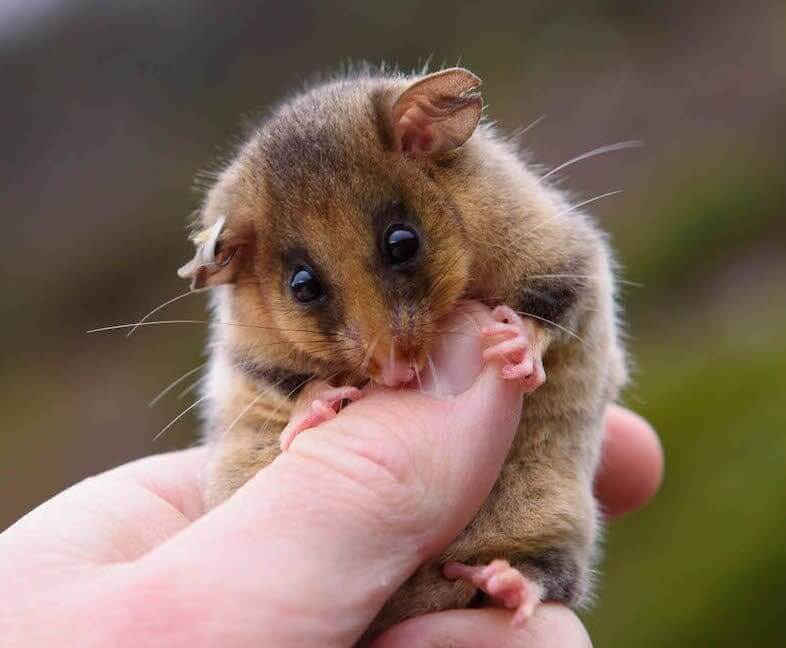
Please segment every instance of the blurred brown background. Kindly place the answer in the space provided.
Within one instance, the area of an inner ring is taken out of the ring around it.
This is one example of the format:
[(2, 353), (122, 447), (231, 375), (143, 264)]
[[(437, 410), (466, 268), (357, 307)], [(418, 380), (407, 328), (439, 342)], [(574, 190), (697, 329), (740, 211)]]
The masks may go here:
[[(626, 400), (658, 426), (667, 452), (667, 477), (662, 493), (648, 509), (611, 525), (598, 602), (585, 616), (598, 646), (786, 646), (786, 631), (779, 628), (786, 605), (786, 33), (784, 2), (513, 2), (455, 2), (441, 6), (416, 2), (102, 2), (87, 0), (0, 0), (0, 218), (3, 248), (0, 257), (0, 529), (67, 484), (128, 459), (193, 442), (197, 421), (187, 415), (155, 443), (155, 434), (196, 398), (175, 389), (153, 409), (147, 403), (168, 383), (202, 362), (203, 325), (150, 326), (126, 340), (123, 333), (85, 334), (90, 327), (134, 321), (157, 304), (185, 290), (174, 271), (189, 254), (184, 225), (199, 198), (190, 190), (196, 171), (215, 165), (242, 132), (241, 124), (305, 80), (350, 60), (395, 61), (410, 69), (432, 54), (435, 64), (461, 62), (481, 75), (491, 114), (509, 133), (546, 115), (521, 141), (547, 169), (596, 147), (624, 140), (643, 140), (646, 146), (588, 159), (565, 170), (562, 181), (582, 199), (621, 188), (625, 193), (597, 202), (591, 210), (612, 234), (627, 280), (643, 284), (624, 288), (637, 371)], [(162, 311), (160, 319), (204, 318), (203, 297), (190, 297)]]

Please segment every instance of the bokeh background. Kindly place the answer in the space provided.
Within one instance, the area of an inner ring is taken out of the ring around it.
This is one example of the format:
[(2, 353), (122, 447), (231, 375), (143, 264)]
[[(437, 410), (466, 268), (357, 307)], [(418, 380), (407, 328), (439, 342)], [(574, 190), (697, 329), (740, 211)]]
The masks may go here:
[[(186, 379), (151, 409), (147, 404), (165, 385), (203, 362), (204, 325), (150, 325), (127, 340), (123, 332), (87, 335), (91, 327), (130, 322), (184, 289), (174, 271), (189, 254), (184, 222), (200, 199), (192, 189), (195, 173), (220, 162), (243, 132), (242, 124), (306, 79), (348, 60), (395, 61), (410, 69), (432, 54), (435, 64), (460, 62), (482, 75), (490, 113), (508, 133), (544, 117), (520, 139), (545, 170), (584, 152), (619, 141), (642, 140), (645, 146), (595, 157), (565, 168), (560, 181), (582, 199), (619, 189), (624, 193), (594, 203), (591, 211), (610, 232), (623, 264), (631, 349), (638, 365), (626, 401), (657, 425), (667, 454), (667, 476), (661, 493), (649, 508), (610, 525), (598, 604), (584, 615), (598, 646), (786, 646), (782, 625), (786, 604), (786, 53), (786, 5), (782, 2), (627, 2), (623, 0), (496, 2), (277, 2), (0, 0), (0, 529), (67, 484), (128, 459), (194, 442), (197, 421), (187, 415), (155, 442), (153, 436), (196, 398)], [(161, 319), (204, 318), (203, 297), (189, 297), (164, 310)]]

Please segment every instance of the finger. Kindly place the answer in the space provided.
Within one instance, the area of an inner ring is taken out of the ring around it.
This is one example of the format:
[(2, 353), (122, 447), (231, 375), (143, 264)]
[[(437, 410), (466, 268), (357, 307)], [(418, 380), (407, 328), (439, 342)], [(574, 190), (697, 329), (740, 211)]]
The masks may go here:
[[(201, 512), (201, 490), (199, 483), (206, 456), (205, 449), (197, 448), (149, 457), (124, 465), (78, 483), (38, 507), (7, 530), (5, 534), (26, 536), (24, 543), (26, 559), (54, 562), (61, 553), (64, 562), (79, 562), (92, 564), (113, 563), (138, 558), (188, 526), (191, 520)], [(79, 547), (79, 552), (73, 552), (72, 547)]]
[(592, 648), (589, 636), (579, 620), (569, 609), (557, 604), (543, 604), (537, 608), (532, 618), (522, 627), (514, 627), (511, 622), (512, 615), (509, 611), (490, 608), (480, 609), (452, 610), (413, 618), (388, 630), (372, 644), (372, 648), (430, 648), (436, 646), (449, 646), (453, 648)]
[[(454, 337), (462, 351), (459, 363), (447, 352), (437, 355), (434, 364), (443, 387), (466, 392), (454, 397), (432, 398), (413, 390), (375, 389), (321, 427), (301, 433), (289, 449), (230, 498), (146, 558), (143, 590), (158, 589), (163, 579), (167, 601), (159, 600), (157, 608), (163, 615), (186, 599), (199, 608), (190, 631), (207, 632), (219, 619), (222, 626), (258, 634), (274, 627), (281, 635), (260, 634), (268, 645), (287, 645), (296, 638), (302, 645), (342, 645), (356, 640), (384, 602), (423, 561), (446, 545), (473, 517), (491, 489), (507, 453), (520, 416), (522, 394), (490, 366), (470, 377), (465, 368), (468, 360), (463, 354), (478, 336)], [(301, 613), (288, 624), (279, 623), (282, 614), (291, 615)], [(246, 618), (248, 608), (260, 610), (261, 617)], [(337, 573), (340, 577), (340, 596), (336, 596)], [(197, 582), (193, 567), (199, 565)]]
[(486, 326), (494, 323), (489, 309), (476, 302), (466, 302), (461, 305), (452, 316), (442, 323), (442, 335), (435, 343), (430, 354), (430, 362), (423, 370), (421, 383), (425, 392), (433, 395), (454, 396), (463, 393), (473, 385), (484, 366), (482, 355), (485, 345), (480, 332)]
[(98, 477), (117, 477), (130, 479), (166, 501), (191, 521), (204, 514), (203, 481), (208, 452), (205, 445), (184, 450), (149, 456), (116, 468)]
[(606, 512), (610, 516), (620, 515), (640, 507), (655, 495), (662, 481), (664, 459), (662, 447), (654, 430), (644, 419), (629, 410), (613, 405), (608, 408), (605, 422), (606, 430), (603, 447), (601, 465), (596, 478), (595, 491)]

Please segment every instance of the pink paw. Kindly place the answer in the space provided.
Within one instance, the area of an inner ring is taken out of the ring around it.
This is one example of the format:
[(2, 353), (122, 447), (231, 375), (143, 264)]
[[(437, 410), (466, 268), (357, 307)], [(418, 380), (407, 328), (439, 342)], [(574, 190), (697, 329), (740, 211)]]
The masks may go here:
[(495, 560), (487, 566), (482, 565), (476, 566), (467, 565), (457, 562), (450, 562), (444, 565), (443, 572), (445, 577), (451, 580), (462, 579), (469, 582), (484, 592), (499, 605), (515, 611), (512, 621), (513, 625), (520, 626), (526, 623), (532, 616), (536, 608), (542, 601), (543, 589), (540, 584), (526, 577), (518, 570), (514, 568), (505, 560)]
[(280, 447), (282, 452), (286, 452), (297, 435), (307, 429), (314, 428), (335, 417), (340, 409), (343, 401), (358, 401), (362, 396), (362, 392), (354, 387), (340, 387), (338, 388), (331, 388), (317, 394), (308, 407), (299, 412), (295, 412), (282, 432), (280, 438)]
[(501, 360), (506, 363), (501, 370), (503, 378), (520, 381), (525, 393), (531, 393), (545, 382), (545, 372), (542, 361), (542, 351), (544, 334), (540, 326), (529, 318), (523, 318), (507, 306), (498, 306), (492, 312), (492, 317), (498, 322), (482, 329), (481, 334), (485, 337), (498, 337), (504, 339), (485, 350), (482, 357), (486, 360)]

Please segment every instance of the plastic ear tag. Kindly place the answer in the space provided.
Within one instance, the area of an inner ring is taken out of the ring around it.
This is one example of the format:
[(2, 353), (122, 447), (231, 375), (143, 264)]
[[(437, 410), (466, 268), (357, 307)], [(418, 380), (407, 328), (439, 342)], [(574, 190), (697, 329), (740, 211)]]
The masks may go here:
[(217, 262), (216, 257), (216, 247), (225, 223), (225, 217), (221, 216), (210, 228), (197, 234), (192, 240), (196, 247), (195, 255), (190, 261), (178, 270), (178, 276), (184, 279), (191, 279), (193, 291), (204, 287), (209, 274), (216, 269)]

